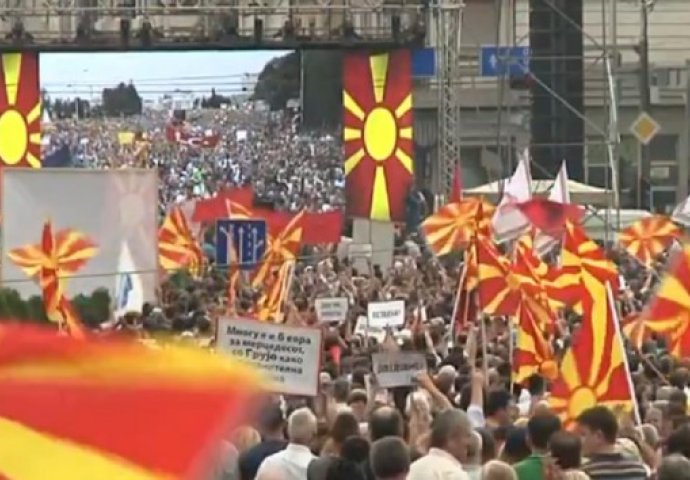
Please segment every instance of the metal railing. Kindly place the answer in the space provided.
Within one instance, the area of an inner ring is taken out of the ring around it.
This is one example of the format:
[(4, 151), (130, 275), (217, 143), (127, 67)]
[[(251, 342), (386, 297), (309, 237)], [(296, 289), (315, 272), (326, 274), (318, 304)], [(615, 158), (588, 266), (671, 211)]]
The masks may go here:
[(128, 46), (135, 46), (145, 38), (148, 48), (176, 45), (182, 49), (181, 43), (209, 43), (218, 42), (220, 46), (259, 46), (295, 48), (312, 44), (353, 44), (372, 42), (387, 42), (399, 44), (421, 43), (424, 37), (426, 12), (421, 4), (402, 3), (368, 6), (354, 0), (346, 0), (346, 4), (321, 5), (317, 4), (272, 6), (262, 5), (225, 5), (223, 0), (200, 0), (192, 4), (123, 5), (119, 0), (97, 0), (97, 5), (78, 5), (72, 0), (61, 0), (58, 5), (40, 0), (7, 0), (0, 3), (0, 46), (16, 45), (20, 48), (56, 48), (72, 43), (80, 43), (85, 47), (107, 47), (122, 44), (124, 32), (130, 37)]

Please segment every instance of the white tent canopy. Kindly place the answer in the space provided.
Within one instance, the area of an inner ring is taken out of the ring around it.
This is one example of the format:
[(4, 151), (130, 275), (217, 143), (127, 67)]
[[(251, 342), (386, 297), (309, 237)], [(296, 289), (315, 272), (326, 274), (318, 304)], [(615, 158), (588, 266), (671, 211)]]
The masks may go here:
[[(571, 180), (568, 180), (567, 184), (570, 194), (572, 202), (576, 204), (586, 204), (600, 206), (607, 206), (614, 195), (612, 191), (588, 185)], [(474, 196), (483, 196), (495, 203), (499, 198), (499, 194), (501, 183), (508, 180), (490, 182), (471, 189), (463, 190), (463, 195)], [(532, 180), (532, 193), (536, 196), (547, 196), (554, 184), (554, 180)]]

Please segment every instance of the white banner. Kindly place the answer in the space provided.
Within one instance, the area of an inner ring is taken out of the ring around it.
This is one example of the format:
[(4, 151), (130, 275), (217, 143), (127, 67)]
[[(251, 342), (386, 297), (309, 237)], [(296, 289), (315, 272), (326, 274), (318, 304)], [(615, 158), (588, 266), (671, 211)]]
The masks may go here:
[(292, 327), (246, 319), (232, 318), (221, 318), (218, 325), (217, 342), (217, 349), (248, 361), (263, 370), (273, 383), (272, 388), (274, 392), (292, 395), (315, 396), (318, 392), (318, 385), (322, 344), (322, 333), (320, 329)]
[(338, 297), (336, 298), (317, 298), (315, 301), (315, 308), (319, 322), (322, 323), (342, 323), (346, 320), (349, 306), (348, 299), (343, 297)]
[(427, 370), (425, 355), (420, 353), (400, 352), (394, 353), (378, 353), (372, 355), (372, 369), (376, 376), (379, 385), (384, 388), (389, 388), (401, 386), (409, 386), (413, 384), (413, 380), (416, 374)]
[(378, 302), (370, 302), (368, 305), (368, 319), (370, 328), (384, 328), (388, 326), (395, 328), (398, 328), (403, 326), (405, 322), (405, 302), (402, 300), (394, 300), (396, 301)]

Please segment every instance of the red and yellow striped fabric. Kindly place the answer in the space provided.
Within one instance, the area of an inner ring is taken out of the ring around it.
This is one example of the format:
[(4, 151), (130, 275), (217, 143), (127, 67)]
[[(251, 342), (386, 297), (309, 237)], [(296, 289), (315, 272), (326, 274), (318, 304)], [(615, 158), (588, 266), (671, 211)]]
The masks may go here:
[(284, 321), (283, 308), (291, 285), (294, 268), (294, 262), (284, 262), (277, 270), (274, 270), (274, 277), (268, 281), (262, 294), (257, 302), (257, 318), (262, 321), (270, 321), (274, 323), (281, 323)]
[(644, 317), (638, 313), (634, 313), (625, 317), (621, 322), (621, 330), (624, 335), (636, 349), (640, 350), (644, 342), (650, 334), (646, 326)]
[(447, 204), (425, 219), (421, 226), (422, 231), (431, 250), (436, 256), (442, 256), (468, 247), (476, 232), (477, 228), (489, 227), (495, 208), (491, 203), (479, 198), (472, 197)]
[[(629, 413), (634, 407), (634, 394), (628, 373), (623, 342), (616, 326), (617, 319), (612, 302), (613, 297), (610, 285), (602, 290), (587, 290), (582, 302), (584, 315), (582, 325), (573, 340), (573, 344), (566, 352), (561, 363), (559, 377), (552, 383), (549, 404), (551, 408), (560, 418), (566, 428), (572, 428), (577, 417), (585, 410), (599, 404), (612, 408), (622, 407)], [(594, 304), (595, 300), (605, 304), (604, 313), (600, 316)]]
[(542, 325), (552, 321), (550, 313), (538, 302), (528, 297), (524, 297), (518, 308), (517, 340), (513, 358), (514, 382), (520, 384), (534, 374), (538, 374), (549, 380), (554, 380), (558, 374), (558, 368), (552, 347)]
[(488, 315), (516, 315), (521, 296), (519, 280), (511, 271), (510, 262), (502, 255), (498, 251), (489, 238), (477, 238), (475, 248), (478, 268), (477, 273), (478, 282), (477, 289), (479, 302), (482, 312)]
[(252, 286), (257, 287), (262, 285), (271, 271), (286, 262), (295, 261), (302, 244), (302, 238), (304, 227), (304, 217), (305, 213), (303, 209), (296, 215), (291, 220), (282, 230), (279, 234), (269, 240), (267, 248), (261, 263), (255, 272), (252, 281)]
[(173, 207), (165, 218), (158, 232), (159, 263), (165, 271), (172, 272), (185, 268), (196, 278), (200, 277), (204, 264), (204, 257), (203, 252), (190, 229), (185, 216), (180, 207)]
[(0, 53), (0, 165), (6, 166), (41, 168), (41, 100), (38, 52), (24, 52), (22, 53)]
[(545, 281), (550, 267), (538, 257), (533, 249), (533, 244), (531, 236), (523, 236), (517, 243), (514, 260), (511, 266), (511, 270), (513, 274), (518, 280), (522, 291), (524, 295), (535, 300), (543, 306), (549, 311), (553, 309), (548, 294)]
[(555, 305), (572, 307), (575, 312), (582, 314), (582, 298), (584, 294), (584, 282), (595, 282), (602, 285), (609, 283), (614, 291), (618, 291), (619, 285), (618, 271), (616, 265), (607, 258), (602, 248), (587, 236), (581, 226), (567, 222), (561, 257), (562, 265), (551, 272), (547, 281), (547, 287), (550, 298)]
[(413, 127), (413, 105), (411, 63), (411, 53), (407, 48), (378, 54), (360, 51), (346, 53), (343, 62), (343, 137), (345, 154), (344, 169), (346, 177), (346, 208), (349, 216), (384, 221), (401, 222), (405, 220), (406, 198), (413, 183), (414, 162)]
[(671, 259), (667, 270), (655, 295), (652, 299), (647, 310), (643, 312), (645, 326), (650, 330), (665, 335), (668, 339), (670, 353), (677, 358), (685, 358), (690, 356), (690, 246), (685, 245), (682, 251), (678, 251)]
[(11, 250), (7, 256), (15, 263), (28, 275), (37, 279), (41, 289), (46, 315), (50, 320), (61, 326), (65, 326), (71, 335), (78, 338), (85, 338), (86, 332), (65, 293), (67, 280), (70, 275), (76, 273), (97, 251), (95, 244), (84, 235), (73, 230), (63, 230), (54, 235), (51, 221), (46, 221), (43, 228), (41, 241), (40, 245), (30, 245)]
[(655, 215), (650, 217), (641, 219), (619, 233), (618, 241), (625, 251), (636, 259), (645, 266), (651, 267), (657, 257), (667, 249), (676, 239), (680, 238), (682, 232), (680, 228), (675, 224), (668, 217), (660, 215)]
[(208, 463), (222, 435), (250, 419), (252, 401), (263, 385), (263, 378), (247, 366), (229, 358), (208, 352), (171, 346), (161, 349), (151, 349), (139, 343), (113, 339), (80, 341), (37, 327), (3, 324), (0, 335), (0, 477), (22, 480), (79, 480), (110, 479), (127, 480), (198, 479), (208, 475)]

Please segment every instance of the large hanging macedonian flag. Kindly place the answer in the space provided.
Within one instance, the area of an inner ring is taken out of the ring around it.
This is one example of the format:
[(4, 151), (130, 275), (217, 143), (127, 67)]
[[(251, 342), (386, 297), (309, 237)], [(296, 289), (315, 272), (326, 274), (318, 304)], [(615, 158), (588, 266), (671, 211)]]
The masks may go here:
[(411, 58), (409, 50), (397, 50), (388, 53), (374, 54), (363, 52), (348, 53), (345, 57), (343, 86), (345, 163), (347, 211), (350, 216), (382, 221), (405, 221), (405, 198), (413, 181), (412, 102)]
[(41, 110), (38, 59), (38, 53), (4, 53), (0, 57), (0, 161), (3, 166), (41, 167)]

